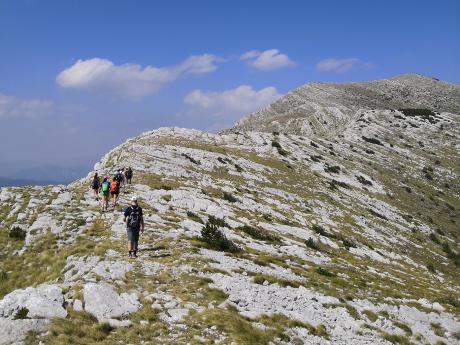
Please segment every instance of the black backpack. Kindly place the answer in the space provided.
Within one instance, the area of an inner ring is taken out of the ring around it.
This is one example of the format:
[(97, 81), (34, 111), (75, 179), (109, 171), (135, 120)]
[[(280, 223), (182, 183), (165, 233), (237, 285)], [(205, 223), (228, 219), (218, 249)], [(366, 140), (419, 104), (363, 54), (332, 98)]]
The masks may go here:
[(141, 211), (140, 207), (136, 206), (131, 206), (131, 211), (129, 217), (128, 215), (128, 220), (127, 224), (129, 228), (133, 228), (135, 229), (140, 227), (142, 215), (142, 211)]
[(131, 179), (132, 177), (132, 171), (130, 168), (126, 171), (125, 175), (127, 179)]
[(122, 177), (120, 173), (118, 172), (117, 172), (114, 177), (115, 177), (115, 180), (120, 183), (122, 182)]
[(99, 178), (94, 178), (92, 184), (92, 188), (95, 189), (99, 189), (100, 182)]

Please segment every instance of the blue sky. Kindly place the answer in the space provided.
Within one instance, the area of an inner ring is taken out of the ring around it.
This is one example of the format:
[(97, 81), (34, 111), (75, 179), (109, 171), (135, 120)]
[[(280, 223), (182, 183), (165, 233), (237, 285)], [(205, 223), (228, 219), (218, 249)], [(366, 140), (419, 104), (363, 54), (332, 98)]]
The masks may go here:
[(229, 126), (245, 114), (269, 103), (294, 88), (311, 81), (361, 81), (385, 78), (404, 73), (420, 73), (456, 83), (460, 83), (460, 1), (210, 1), (16, 1), (0, 0), (0, 148), (0, 166), (6, 175), (19, 168), (43, 165), (92, 165), (107, 151), (124, 140), (141, 132), (163, 126), (182, 126), (214, 131)]

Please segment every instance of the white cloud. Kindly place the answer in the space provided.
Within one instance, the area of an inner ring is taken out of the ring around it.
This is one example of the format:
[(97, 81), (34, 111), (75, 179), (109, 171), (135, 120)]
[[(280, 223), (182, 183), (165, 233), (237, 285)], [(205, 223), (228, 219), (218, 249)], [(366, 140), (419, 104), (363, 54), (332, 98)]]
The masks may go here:
[(262, 52), (254, 51), (249, 51), (240, 56), (240, 60), (248, 60), (248, 65), (260, 70), (273, 70), (285, 67), (294, 66), (294, 62), (286, 55), (280, 53), (278, 49), (270, 49)]
[(49, 101), (43, 100), (26, 100), (3, 94), (0, 94), (0, 118), (34, 118), (45, 115), (51, 111), (53, 107), (53, 103)]
[(200, 90), (195, 90), (190, 93), (184, 98), (184, 102), (193, 108), (217, 115), (222, 116), (230, 115), (233, 116), (240, 116), (260, 109), (270, 104), (282, 96), (275, 87), (267, 87), (258, 91), (254, 90), (251, 86), (245, 85), (241, 85), (234, 89), (228, 90), (221, 92), (204, 92)]
[(137, 64), (131, 64), (115, 65), (112, 61), (105, 59), (95, 58), (87, 60), (79, 60), (73, 65), (59, 73), (56, 80), (61, 87), (72, 88), (97, 90), (114, 93), (123, 96), (136, 99), (155, 92), (164, 84), (175, 80), (183, 76), (190, 74), (204, 74), (214, 72), (217, 68), (216, 63), (223, 60), (215, 55), (205, 54), (190, 57), (178, 65), (170, 67), (159, 68), (151, 66), (143, 67)]
[(324, 72), (332, 72), (343, 73), (348, 71), (354, 68), (361, 67), (368, 68), (372, 68), (375, 66), (371, 63), (366, 63), (357, 58), (353, 58), (341, 59), (329, 58), (331, 59), (325, 59), (317, 63), (316, 67), (317, 71)]

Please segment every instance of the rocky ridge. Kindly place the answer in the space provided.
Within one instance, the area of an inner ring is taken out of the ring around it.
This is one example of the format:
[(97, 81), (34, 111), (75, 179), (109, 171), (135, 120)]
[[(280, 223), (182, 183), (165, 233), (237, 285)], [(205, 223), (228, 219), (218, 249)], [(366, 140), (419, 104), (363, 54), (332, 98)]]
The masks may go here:
[[(132, 166), (135, 171), (134, 183), (123, 190), (119, 207), (103, 214), (88, 189), (91, 174), (67, 186), (4, 188), (0, 190), (1, 249), (0, 282), (0, 344), (18, 343), (39, 344), (87, 343), (192, 344), (210, 343), (233, 344), (384, 344), (434, 343), (457, 344), (460, 338), (459, 302), (460, 142), (460, 87), (413, 75), (381, 81), (357, 84), (323, 84), (303, 87), (260, 112), (245, 119), (223, 135), (178, 128), (162, 128), (134, 137), (105, 155), (93, 170), (110, 175), (117, 167)], [(134, 193), (139, 196), (145, 211), (147, 230), (141, 238), (139, 259), (128, 259), (125, 252), (125, 232), (120, 211)], [(224, 233), (226, 242), (203, 241), (204, 227)]]

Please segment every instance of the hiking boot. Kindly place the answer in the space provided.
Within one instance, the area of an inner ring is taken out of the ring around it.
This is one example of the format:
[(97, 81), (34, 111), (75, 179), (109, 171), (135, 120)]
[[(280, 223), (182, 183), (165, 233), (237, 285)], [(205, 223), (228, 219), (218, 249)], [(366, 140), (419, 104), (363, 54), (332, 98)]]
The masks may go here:
[(135, 250), (132, 255), (132, 257), (137, 258), (138, 256), (137, 257), (137, 253)]
[(128, 253), (129, 258), (132, 258), (133, 256), (133, 254), (130, 250)]

